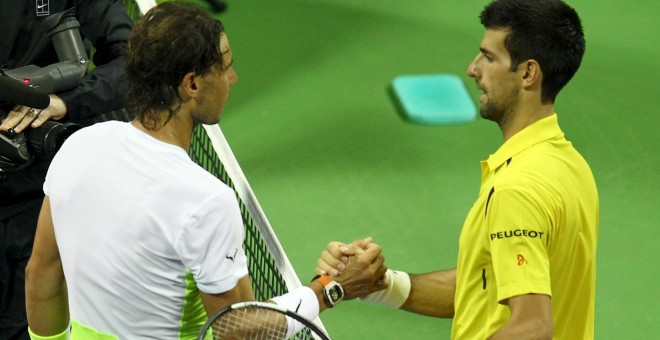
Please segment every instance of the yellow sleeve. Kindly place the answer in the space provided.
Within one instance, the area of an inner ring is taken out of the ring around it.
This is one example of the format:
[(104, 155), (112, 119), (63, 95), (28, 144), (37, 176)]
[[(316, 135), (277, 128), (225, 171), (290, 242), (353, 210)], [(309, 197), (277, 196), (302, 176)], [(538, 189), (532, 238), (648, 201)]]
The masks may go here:
[(494, 192), (486, 215), (489, 232), (487, 236), (490, 242), (492, 263), (497, 289), (497, 301), (502, 301), (514, 296), (529, 294), (540, 294), (551, 295), (551, 286), (548, 250), (551, 214), (542, 200), (538, 200), (533, 190), (506, 189)]

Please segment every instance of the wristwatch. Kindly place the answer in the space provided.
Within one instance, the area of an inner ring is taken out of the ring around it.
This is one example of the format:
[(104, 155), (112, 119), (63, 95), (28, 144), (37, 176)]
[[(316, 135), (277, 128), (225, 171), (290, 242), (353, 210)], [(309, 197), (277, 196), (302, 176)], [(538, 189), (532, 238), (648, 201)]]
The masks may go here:
[(344, 296), (344, 291), (341, 285), (328, 276), (326, 275), (318, 275), (311, 281), (317, 281), (323, 285), (323, 296), (327, 307), (331, 308), (338, 304), (342, 300)]

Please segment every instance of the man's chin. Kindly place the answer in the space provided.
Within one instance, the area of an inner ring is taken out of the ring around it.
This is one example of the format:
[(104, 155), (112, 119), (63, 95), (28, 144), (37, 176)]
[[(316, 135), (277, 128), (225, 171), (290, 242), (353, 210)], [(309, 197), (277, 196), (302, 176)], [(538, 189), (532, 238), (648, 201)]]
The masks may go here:
[(488, 120), (493, 120), (492, 114), (491, 113), (487, 111), (482, 108), (481, 110), (480, 108), (480, 114), (481, 118)]
[(219, 123), (220, 119), (220, 113), (217, 117), (213, 118), (208, 118), (201, 120), (197, 120), (196, 122), (197, 124), (208, 125), (216, 125)]
[(501, 115), (491, 109), (487, 108), (489, 107), (482, 106), (480, 109), (480, 114), (481, 118), (492, 121), (498, 123), (501, 119)]

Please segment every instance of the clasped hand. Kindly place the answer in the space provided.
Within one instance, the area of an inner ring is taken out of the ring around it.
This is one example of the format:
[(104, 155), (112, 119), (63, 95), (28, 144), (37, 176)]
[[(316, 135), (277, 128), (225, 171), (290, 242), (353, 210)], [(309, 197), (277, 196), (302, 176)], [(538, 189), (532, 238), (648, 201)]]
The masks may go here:
[(357, 240), (349, 244), (345, 244), (340, 242), (330, 242), (317, 261), (316, 273), (320, 275), (328, 275), (341, 284), (345, 292), (345, 299), (351, 299), (365, 296), (365, 295), (387, 288), (383, 280), (387, 268), (384, 264), (384, 260), (381, 247), (377, 244), (372, 242), (371, 238)]

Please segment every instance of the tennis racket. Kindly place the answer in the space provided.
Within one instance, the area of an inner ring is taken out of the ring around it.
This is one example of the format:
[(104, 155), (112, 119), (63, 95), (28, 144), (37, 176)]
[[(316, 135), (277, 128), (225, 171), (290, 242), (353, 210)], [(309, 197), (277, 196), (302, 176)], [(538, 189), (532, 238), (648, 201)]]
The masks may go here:
[(320, 328), (310, 321), (298, 314), (276, 304), (254, 301), (236, 303), (224, 308), (216, 313), (209, 319), (201, 330), (198, 336), (198, 340), (211, 340), (266, 339), (285, 339), (287, 328), (287, 323), (286, 316), (294, 319), (307, 327), (304, 331), (310, 331), (315, 338), (326, 340), (330, 339)]

